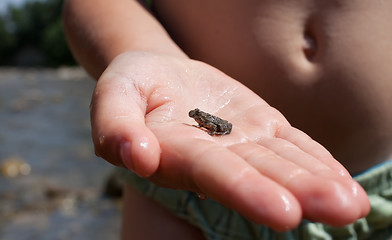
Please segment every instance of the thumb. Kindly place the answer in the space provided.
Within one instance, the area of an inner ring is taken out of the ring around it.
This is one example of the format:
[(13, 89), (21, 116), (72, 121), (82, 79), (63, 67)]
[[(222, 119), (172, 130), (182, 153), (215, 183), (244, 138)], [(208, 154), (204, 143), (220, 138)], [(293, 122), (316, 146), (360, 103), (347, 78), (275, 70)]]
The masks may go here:
[(104, 73), (97, 83), (92, 99), (91, 108), (91, 114), (92, 136), (95, 148), (96, 154), (111, 163), (118, 166), (124, 166), (143, 177), (151, 176), (157, 169), (159, 165), (160, 153), (160, 147), (157, 138), (145, 124), (145, 114), (146, 104), (139, 92), (130, 80), (121, 76)]

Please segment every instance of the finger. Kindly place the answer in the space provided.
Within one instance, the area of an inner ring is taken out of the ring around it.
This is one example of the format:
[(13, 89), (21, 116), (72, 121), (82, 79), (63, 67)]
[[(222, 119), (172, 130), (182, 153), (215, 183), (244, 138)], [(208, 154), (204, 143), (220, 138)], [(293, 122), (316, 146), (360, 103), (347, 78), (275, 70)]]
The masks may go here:
[[(284, 159), (289, 161), (306, 170), (311, 173), (316, 174), (325, 174), (325, 173), (337, 175), (338, 177), (338, 173), (333, 170), (329, 165), (308, 153), (304, 151), (296, 145), (286, 140), (278, 138), (264, 137), (266, 138), (260, 138), (257, 142), (258, 145), (262, 146), (263, 151), (268, 150)], [(334, 159), (331, 157), (332, 161)], [(250, 145), (254, 146), (253, 144)]]
[[(320, 175), (316, 174), (307, 164), (310, 164), (309, 158), (299, 151), (296, 151), (294, 147), (289, 147), (289, 150), (285, 150), (283, 155), (289, 156), (289, 160), (271, 150), (259, 145), (251, 144), (238, 144), (230, 147), (231, 150), (246, 160), (249, 164), (253, 166), (263, 175), (267, 176), (286, 188), (296, 197), (302, 207), (303, 213), (305, 217), (311, 220), (339, 226), (351, 223), (362, 216), (362, 210), (351, 191), (345, 187), (342, 183), (336, 180), (336, 173), (329, 170), (333, 174), (328, 174), (328, 168), (319, 164), (314, 160), (316, 167), (325, 173)], [(304, 159), (305, 164), (300, 164), (296, 161), (290, 159)], [(284, 145), (280, 147), (284, 148)]]
[(227, 149), (209, 141), (198, 139), (177, 139), (178, 141), (167, 141), (161, 144), (163, 150), (161, 164), (158, 173), (166, 180), (170, 179), (174, 182), (182, 182), (186, 185), (185, 188), (202, 193), (216, 200), (227, 207), (235, 210), (247, 218), (257, 223), (267, 225), (278, 230), (286, 230), (294, 228), (299, 222), (301, 218), (301, 210), (296, 199), (288, 191), (271, 180), (267, 177), (263, 176), (241, 158)]
[(370, 206), (368, 198), (366, 193), (362, 187), (355, 181), (354, 181), (349, 173), (342, 164), (335, 160), (333, 157), (326, 149), (303, 132), (297, 129), (287, 126), (279, 131), (276, 136), (283, 139), (288, 141), (299, 147), (303, 151), (311, 155), (316, 159), (322, 162), (327, 165), (336, 172), (343, 177), (337, 177), (336, 180), (342, 183), (349, 189), (356, 200), (359, 204), (362, 210), (362, 217), (366, 216), (370, 210)]
[(96, 152), (99, 156), (116, 165), (123, 165), (142, 176), (149, 176), (155, 172), (158, 167), (160, 151), (159, 144), (153, 133), (146, 127), (144, 118), (145, 112), (145, 104), (138, 91), (128, 79), (106, 73), (100, 78), (95, 89), (91, 106), (91, 112), (92, 134)]
[(323, 146), (315, 141), (306, 134), (298, 129), (292, 127), (288, 125), (278, 131), (275, 137), (282, 139), (286, 141), (290, 142), (302, 150), (302, 151), (307, 153), (327, 165), (332, 169), (338, 173), (343, 176), (350, 176), (347, 170), (337, 161), (333, 157)]

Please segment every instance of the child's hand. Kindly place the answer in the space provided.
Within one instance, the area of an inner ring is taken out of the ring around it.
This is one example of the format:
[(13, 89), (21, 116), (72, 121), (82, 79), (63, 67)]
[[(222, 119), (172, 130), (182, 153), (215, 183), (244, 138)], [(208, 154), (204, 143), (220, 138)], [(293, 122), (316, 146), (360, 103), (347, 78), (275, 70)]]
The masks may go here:
[[(187, 59), (177, 59), (165, 56), (155, 56), (145, 53), (126, 53), (116, 58), (98, 81), (93, 98), (91, 111), (93, 138), (97, 154), (113, 164), (126, 167), (162, 186), (190, 190), (211, 197), (227, 207), (234, 209), (250, 220), (280, 230), (287, 230), (296, 226), (302, 217), (312, 220), (334, 225), (344, 225), (366, 215), (369, 210), (369, 204), (365, 192), (350, 176), (344, 168), (321, 146), (300, 131), (292, 127), (280, 113), (243, 85), (212, 67), (203, 63)], [(232, 132), (227, 135), (210, 136), (207, 132), (193, 126), (196, 122), (188, 116), (188, 111), (197, 108), (227, 120), (233, 124)]]

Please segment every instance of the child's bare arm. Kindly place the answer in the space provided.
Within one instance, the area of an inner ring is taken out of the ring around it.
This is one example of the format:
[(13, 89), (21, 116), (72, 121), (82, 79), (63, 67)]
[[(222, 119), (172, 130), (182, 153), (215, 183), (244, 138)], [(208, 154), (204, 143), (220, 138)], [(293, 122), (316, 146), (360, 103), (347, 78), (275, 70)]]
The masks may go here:
[(148, 11), (136, 1), (130, 0), (117, 0), (114, 2), (103, 0), (66, 0), (63, 13), (64, 27), (69, 44), (76, 59), (93, 77), (98, 78), (113, 59), (113, 58), (122, 53), (128, 51), (145, 51), (163, 53), (178, 57), (186, 57), (182, 50), (172, 41), (164, 29)]

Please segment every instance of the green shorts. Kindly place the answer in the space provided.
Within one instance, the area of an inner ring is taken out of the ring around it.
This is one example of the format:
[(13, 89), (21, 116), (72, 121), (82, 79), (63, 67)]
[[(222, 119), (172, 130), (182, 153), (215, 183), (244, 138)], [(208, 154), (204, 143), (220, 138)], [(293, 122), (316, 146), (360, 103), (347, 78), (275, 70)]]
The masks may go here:
[(207, 239), (214, 240), (223, 240), (280, 239), (318, 240), (337, 239), (362, 239), (383, 240), (392, 239), (392, 160), (374, 167), (354, 177), (362, 186), (368, 194), (371, 205), (371, 210), (369, 215), (365, 218), (359, 219), (355, 223), (339, 228), (332, 227), (319, 223), (311, 222), (303, 220), (297, 228), (288, 232), (277, 232), (265, 226), (256, 224), (249, 221), (234, 211), (223, 206), (211, 199), (204, 200), (200, 200), (196, 194), (188, 191), (167, 189), (158, 186), (125, 170), (122, 171), (128, 182), (145, 195), (153, 199), (167, 208), (177, 216), (184, 219), (201, 230)]

